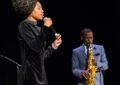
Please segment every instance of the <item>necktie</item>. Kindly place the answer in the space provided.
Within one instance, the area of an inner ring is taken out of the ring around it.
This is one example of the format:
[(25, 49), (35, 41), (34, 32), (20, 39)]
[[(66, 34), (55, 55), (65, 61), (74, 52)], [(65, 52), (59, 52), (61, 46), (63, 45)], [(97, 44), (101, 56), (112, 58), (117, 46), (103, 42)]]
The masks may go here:
[(89, 46), (87, 46), (87, 58), (89, 58)]
[(86, 60), (87, 64), (86, 65), (86, 70), (87, 68), (89, 56), (89, 46), (87, 46), (87, 56)]

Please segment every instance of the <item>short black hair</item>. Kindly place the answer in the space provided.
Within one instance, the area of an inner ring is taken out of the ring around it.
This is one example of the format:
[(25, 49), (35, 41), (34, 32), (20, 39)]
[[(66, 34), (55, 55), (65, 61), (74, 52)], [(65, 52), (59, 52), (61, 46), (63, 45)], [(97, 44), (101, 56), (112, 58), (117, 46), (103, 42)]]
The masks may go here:
[(84, 28), (83, 30), (82, 28), (81, 35), (82, 36), (83, 36), (85, 32), (93, 32), (93, 30), (89, 28)]

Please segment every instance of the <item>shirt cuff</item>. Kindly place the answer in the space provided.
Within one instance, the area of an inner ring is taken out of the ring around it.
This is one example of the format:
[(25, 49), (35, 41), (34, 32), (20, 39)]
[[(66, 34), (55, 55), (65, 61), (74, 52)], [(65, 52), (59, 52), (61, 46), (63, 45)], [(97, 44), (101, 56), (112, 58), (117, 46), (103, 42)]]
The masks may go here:
[(59, 49), (55, 47), (54, 48), (53, 42), (52, 44), (52, 48), (55, 50)]

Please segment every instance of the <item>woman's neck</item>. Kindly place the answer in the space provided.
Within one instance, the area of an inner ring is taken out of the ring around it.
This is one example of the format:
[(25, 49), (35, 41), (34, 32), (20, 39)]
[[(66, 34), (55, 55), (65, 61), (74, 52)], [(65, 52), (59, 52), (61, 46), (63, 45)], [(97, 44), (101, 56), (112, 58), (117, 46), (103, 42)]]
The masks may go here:
[(34, 18), (30, 16), (28, 16), (27, 19), (34, 22), (35, 23), (38, 21)]

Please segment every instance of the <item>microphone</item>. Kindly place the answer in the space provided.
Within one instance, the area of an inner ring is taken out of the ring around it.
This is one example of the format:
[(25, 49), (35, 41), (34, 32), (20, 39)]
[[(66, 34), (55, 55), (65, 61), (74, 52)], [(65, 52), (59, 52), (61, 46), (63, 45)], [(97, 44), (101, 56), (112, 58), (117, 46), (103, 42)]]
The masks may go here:
[[(58, 34), (52, 25), (51, 26), (50, 28), (57, 38)], [(48, 18), (46, 17), (44, 17), (43, 20), (44, 21)]]

